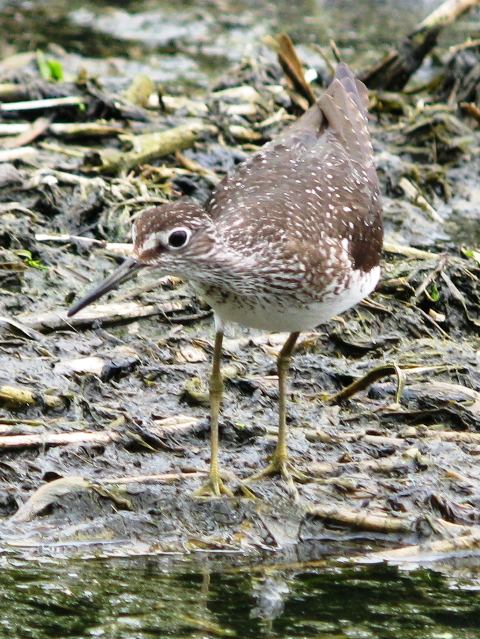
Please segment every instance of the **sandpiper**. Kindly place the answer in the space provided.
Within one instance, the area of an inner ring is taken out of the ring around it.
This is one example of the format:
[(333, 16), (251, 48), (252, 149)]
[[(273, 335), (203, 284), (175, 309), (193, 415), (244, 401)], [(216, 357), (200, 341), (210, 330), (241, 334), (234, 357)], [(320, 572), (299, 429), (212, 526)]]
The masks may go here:
[(71, 308), (67, 315), (73, 315), (145, 267), (158, 269), (159, 274), (174, 274), (188, 280), (214, 310), (216, 332), (210, 385), (211, 457), (208, 482), (196, 493), (203, 495), (233, 494), (221, 477), (218, 461), (218, 421), (223, 388), (220, 366), (225, 322), (236, 322), (248, 327), (290, 333), (277, 358), (279, 393), (279, 425), (277, 445), (269, 464), (257, 477), (278, 473), (291, 484), (295, 471), (287, 458), (286, 381), (291, 355), (300, 332), (315, 327), (357, 304), (375, 288), (380, 274), (379, 262), (383, 238), (381, 202), (367, 119), (368, 91), (345, 64), (339, 64), (332, 82), (317, 102), (295, 123), (286, 128), (280, 136), (265, 145), (218, 185), (204, 208), (186, 199), (146, 210), (133, 226), (134, 258), (129, 258), (106, 280)]

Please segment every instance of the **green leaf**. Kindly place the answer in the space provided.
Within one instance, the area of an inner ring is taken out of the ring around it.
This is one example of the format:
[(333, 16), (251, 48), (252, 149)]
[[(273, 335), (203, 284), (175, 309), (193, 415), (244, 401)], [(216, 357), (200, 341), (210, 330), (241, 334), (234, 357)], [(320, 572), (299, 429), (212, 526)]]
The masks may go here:
[(39, 71), (42, 79), (46, 80), (50, 80), (50, 70), (43, 52), (40, 50), (36, 50), (36, 59)]
[(47, 59), (47, 63), (49, 67), (51, 78), (55, 81), (62, 81), (64, 78), (63, 69), (62, 65), (58, 60), (52, 59)]
[(38, 260), (32, 259), (28, 259), (24, 262), (26, 262), (27, 266), (40, 270), (48, 270), (48, 266), (42, 263)]
[(432, 301), (435, 302), (439, 301), (440, 297), (440, 294), (438, 289), (435, 283), (432, 283), (428, 290), (428, 292)]
[(465, 257), (467, 257), (473, 260), (479, 265), (480, 265), (480, 249), (478, 249), (462, 247), (461, 251)]
[(50, 58), (47, 59), (44, 54), (42, 50), (37, 50), (36, 55), (37, 64), (39, 69), (40, 74), (43, 79), (47, 81), (61, 81), (64, 77), (62, 64), (57, 60)]
[(31, 251), (24, 249), (19, 249), (14, 251), (14, 253), (19, 257), (27, 259), (31, 259), (32, 258)]
[(24, 260), (25, 264), (30, 267), (40, 270), (48, 270), (48, 267), (42, 263), (38, 260), (34, 259), (30, 251), (25, 249), (21, 249), (14, 251), (16, 255)]

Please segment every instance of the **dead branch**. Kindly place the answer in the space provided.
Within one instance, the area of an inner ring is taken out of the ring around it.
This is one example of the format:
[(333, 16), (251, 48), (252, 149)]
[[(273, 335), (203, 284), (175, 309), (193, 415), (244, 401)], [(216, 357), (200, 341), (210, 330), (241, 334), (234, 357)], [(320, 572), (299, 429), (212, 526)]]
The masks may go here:
[(199, 122), (183, 125), (165, 131), (141, 134), (133, 136), (121, 136), (128, 143), (131, 150), (127, 151), (113, 148), (106, 148), (93, 150), (86, 155), (84, 162), (87, 169), (105, 174), (116, 174), (122, 171), (126, 172), (141, 165), (174, 152), (185, 149), (192, 146), (202, 134), (211, 133), (216, 131), (215, 127)]
[(97, 321), (107, 324), (132, 321), (137, 319), (150, 317), (156, 315), (164, 315), (169, 312), (184, 310), (184, 303), (178, 302), (166, 302), (161, 305), (144, 305), (134, 302), (103, 304), (97, 304), (82, 310), (74, 318), (67, 318), (65, 311), (54, 311), (33, 315), (23, 316), (19, 319), (27, 326), (41, 332), (48, 332), (60, 329), (86, 327)]
[(141, 484), (156, 483), (172, 483), (176, 481), (187, 479), (195, 479), (204, 477), (209, 471), (195, 471), (186, 473), (182, 472), (132, 476), (121, 477), (104, 479), (100, 480), (96, 479), (95, 483), (102, 486), (111, 485), (123, 485), (135, 483)]
[(0, 404), (4, 403), (17, 406), (28, 406), (38, 404), (42, 404), (51, 409), (60, 408), (66, 404), (61, 397), (54, 395), (42, 394), (29, 389), (4, 385), (0, 387)]
[(459, 105), (461, 109), (465, 111), (471, 116), (478, 122), (480, 123), (480, 109), (475, 103), (471, 102), (461, 102)]
[(449, 557), (455, 555), (475, 552), (476, 554), (480, 549), (480, 528), (475, 527), (464, 534), (455, 538), (439, 540), (423, 545), (417, 545), (377, 552), (370, 553), (358, 559), (359, 562), (371, 561), (404, 562), (412, 561), (416, 562), (421, 561), (427, 561), (444, 560)]
[(43, 485), (23, 504), (11, 518), (11, 521), (18, 522), (26, 522), (31, 520), (44, 509), (56, 501), (61, 496), (75, 492), (84, 492), (91, 488), (91, 484), (81, 477), (70, 477), (58, 479)]
[(128, 243), (108, 242), (98, 239), (66, 234), (35, 234), (35, 239), (40, 242), (65, 243), (77, 243), (88, 247), (90, 246), (103, 249), (111, 253), (117, 254), (125, 257), (131, 255), (133, 250), (133, 245)]
[(376, 381), (386, 376), (393, 375), (397, 376), (397, 388), (395, 402), (399, 404), (405, 384), (405, 371), (401, 369), (395, 364), (385, 364), (371, 370), (365, 375), (337, 393), (328, 399), (328, 403), (337, 403), (352, 396), (358, 392), (367, 388)]
[[(122, 437), (120, 432), (113, 430), (106, 431), (82, 431), (59, 433), (43, 433), (24, 435), (12, 435), (0, 436), (0, 449), (77, 444), (107, 444), (120, 441)], [(148, 430), (158, 436), (163, 436), (188, 432), (202, 421), (197, 418), (181, 415), (155, 420), (153, 426)], [(32, 394), (21, 389), (13, 389), (17, 392), (13, 395), (25, 399), (31, 399)], [(0, 399), (5, 390), (11, 387), (0, 387)], [(21, 423), (30, 423), (24, 419)], [(18, 390), (23, 391), (19, 396)], [(13, 396), (10, 391), (9, 396)], [(50, 398), (54, 396), (45, 396)], [(63, 400), (54, 397), (54, 399)]]
[(412, 532), (414, 525), (414, 521), (410, 519), (362, 512), (362, 513), (344, 508), (326, 507), (321, 507), (317, 506), (308, 509), (308, 514), (315, 517), (337, 524), (349, 526), (363, 530), (385, 533), (407, 533)]
[(45, 433), (25, 435), (18, 435), (0, 436), (0, 449), (63, 445), (74, 444), (107, 444), (121, 439), (121, 435), (117, 432), (113, 431), (94, 432), (86, 431), (80, 432), (54, 433)]
[(385, 241), (383, 245), (383, 250), (388, 253), (401, 255), (407, 257), (411, 258), (426, 259), (438, 259), (438, 254), (429, 252), (412, 247), (407, 245), (403, 245), (387, 241)]
[(18, 148), (2, 150), (0, 152), (0, 163), (11, 162), (21, 160), (27, 162), (31, 162), (38, 154), (38, 149), (32, 146), (23, 146)]
[(382, 89), (396, 91), (401, 90), (415, 71), (419, 68), (423, 60), (436, 44), (439, 35), (443, 29), (454, 22), (463, 14), (472, 8), (480, 4), (480, 0), (447, 0), (426, 18), (409, 34), (399, 44), (396, 49), (390, 52), (385, 58), (362, 74), (361, 79), (370, 89)]
[(127, 506), (126, 501), (108, 490), (105, 490), (107, 486), (123, 485), (135, 483), (170, 483), (181, 480), (202, 478), (206, 475), (207, 471), (196, 471), (189, 473), (168, 473), (148, 475), (133, 477), (122, 477), (110, 478), (93, 482), (88, 481), (81, 477), (77, 476), (61, 478), (40, 486), (18, 510), (11, 518), (11, 521), (20, 522), (30, 521), (47, 507), (54, 503), (62, 496), (76, 492), (84, 492), (88, 490), (94, 490), (103, 496)]
[(277, 53), (278, 59), (286, 75), (292, 84), (295, 90), (306, 99), (309, 105), (313, 105), (316, 101), (316, 97), (305, 77), (302, 64), (298, 57), (294, 46), (289, 36), (285, 33), (281, 33), (274, 37), (269, 37), (265, 39), (266, 43)]
[(412, 467), (411, 461), (397, 455), (393, 455), (385, 459), (344, 462), (334, 462), (326, 463), (322, 462), (315, 464), (309, 465), (309, 473), (323, 484), (325, 475), (341, 475), (344, 480), (346, 473), (378, 473), (387, 475), (393, 472), (407, 472), (411, 471)]
[(85, 105), (85, 98), (74, 96), (67, 96), (65, 97), (47, 98), (43, 99), (22, 101), (20, 102), (12, 102), (0, 104), (0, 112), (7, 112), (26, 111), (50, 109), (69, 106), (76, 107)]
[(40, 117), (25, 130), (17, 135), (3, 142), (2, 145), (5, 148), (16, 148), (24, 146), (33, 142), (37, 138), (44, 134), (48, 130), (50, 123), (50, 119), (48, 118)]
[(437, 430), (433, 429), (418, 427), (408, 427), (398, 435), (402, 438), (414, 438), (438, 440), (440, 441), (447, 442), (470, 444), (478, 446), (480, 443), (480, 433), (473, 432)]

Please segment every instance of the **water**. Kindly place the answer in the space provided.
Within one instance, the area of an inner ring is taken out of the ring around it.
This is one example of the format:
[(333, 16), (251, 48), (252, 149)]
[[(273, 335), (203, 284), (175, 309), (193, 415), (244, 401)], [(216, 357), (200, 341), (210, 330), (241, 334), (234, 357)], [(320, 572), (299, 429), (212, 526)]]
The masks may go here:
[(74, 73), (83, 66), (95, 71), (101, 77), (119, 75), (132, 76), (141, 72), (148, 74), (155, 82), (167, 83), (169, 91), (188, 86), (202, 86), (215, 79), (246, 56), (256, 57), (264, 35), (287, 30), (293, 39), (301, 43), (299, 50), (308, 64), (322, 64), (322, 58), (312, 45), (321, 44), (327, 52), (331, 38), (341, 47), (346, 61), (359, 63), (376, 60), (392, 46), (392, 33), (406, 33), (435, 7), (440, 4), (439, 0), (302, 0), (295, 2), (280, 0), (274, 2), (249, 0), (175, 0), (148, 0), (113, 2), (49, 0), (0, 0), (2, 16), (0, 27), (4, 40), (0, 44), (0, 54), (5, 55), (14, 47), (17, 51), (48, 47), (51, 43), (64, 47), (72, 56), (67, 69)]
[(409, 572), (383, 565), (335, 567), (326, 565), (285, 567), (224, 568), (206, 563), (204, 569), (183, 564), (172, 567), (156, 559), (140, 559), (124, 561), (81, 561), (42, 565), (34, 564), (3, 568), (0, 574), (0, 636), (12, 639), (86, 638), (125, 639), (212, 637), (319, 639), (477, 639), (480, 632), (480, 581), (471, 568), (464, 574), (462, 565), (449, 566), (445, 574), (418, 568)]

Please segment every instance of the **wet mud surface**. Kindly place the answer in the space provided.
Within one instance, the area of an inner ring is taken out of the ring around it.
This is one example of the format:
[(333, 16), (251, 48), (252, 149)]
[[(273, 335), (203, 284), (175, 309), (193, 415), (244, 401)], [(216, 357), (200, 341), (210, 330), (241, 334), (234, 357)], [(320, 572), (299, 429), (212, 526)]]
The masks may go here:
[[(157, 107), (122, 100), (90, 78), (54, 84), (41, 80), (35, 55), (21, 67), (2, 64), (0, 81), (16, 83), (24, 98), (73, 95), (84, 100), (84, 108), (56, 108), (52, 122), (84, 125), (73, 136), (47, 130), (30, 142), (28, 157), (11, 156), (0, 164), (0, 545), (6, 554), (69, 554), (116, 556), (163, 553), (230, 552), (251, 555), (320, 542), (339, 545), (358, 538), (386, 548), (452, 539), (478, 530), (480, 490), (478, 455), (480, 443), (480, 284), (478, 158), (478, 123), (459, 111), (446, 109), (447, 99), (439, 94), (372, 94), (371, 125), (384, 199), (386, 235), (381, 284), (365, 303), (300, 338), (290, 372), (289, 447), (292, 461), (311, 478), (293, 497), (279, 477), (248, 484), (255, 498), (246, 498), (241, 481), (264, 467), (276, 441), (277, 401), (275, 358), (286, 336), (232, 328), (225, 341), (223, 366), (226, 384), (221, 421), (221, 466), (236, 497), (206, 500), (191, 496), (204, 480), (209, 464), (208, 382), (214, 324), (209, 310), (183, 282), (146, 273), (99, 305), (70, 320), (65, 316), (71, 302), (112, 270), (128, 250), (131, 219), (150, 204), (185, 193), (202, 202), (223, 175), (298, 116), (300, 100), (293, 95), (274, 56), (263, 49), (193, 99), (162, 94)], [(184, 126), (196, 132), (160, 158), (143, 157), (139, 167), (128, 164), (137, 136)], [(347, 399), (331, 403), (327, 398), (367, 375), (364, 387)], [(35, 122), (37, 111), (2, 113), (5, 124)], [(94, 122), (121, 130), (93, 134), (85, 125)], [(317, 67), (317, 95), (326, 69)]]

